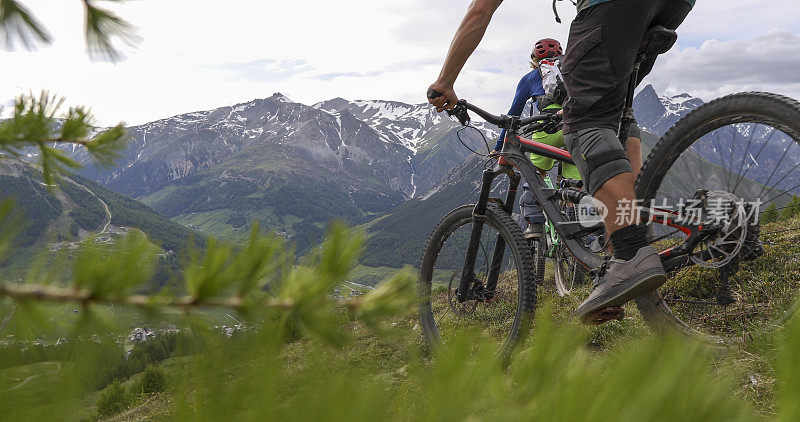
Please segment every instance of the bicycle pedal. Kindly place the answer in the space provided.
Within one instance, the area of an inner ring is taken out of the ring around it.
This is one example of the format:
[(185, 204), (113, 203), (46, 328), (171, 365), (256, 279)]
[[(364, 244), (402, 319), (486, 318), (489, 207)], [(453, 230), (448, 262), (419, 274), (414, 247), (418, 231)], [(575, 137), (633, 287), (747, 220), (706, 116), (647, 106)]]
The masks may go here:
[(600, 325), (606, 322), (613, 320), (617, 320), (621, 321), (625, 318), (625, 313), (624, 308), (620, 307), (608, 307), (600, 310), (589, 316), (585, 321), (586, 324), (591, 325)]

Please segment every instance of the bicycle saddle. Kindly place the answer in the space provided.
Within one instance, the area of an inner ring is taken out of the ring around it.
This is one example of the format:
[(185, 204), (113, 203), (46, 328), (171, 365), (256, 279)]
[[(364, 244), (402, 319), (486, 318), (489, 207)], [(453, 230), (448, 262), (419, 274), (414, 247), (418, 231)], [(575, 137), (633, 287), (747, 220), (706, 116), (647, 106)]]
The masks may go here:
[(651, 28), (646, 32), (639, 50), (639, 54), (642, 54), (647, 57), (653, 57), (665, 53), (673, 46), (677, 39), (677, 35), (676, 31), (668, 29), (663, 26), (656, 26)]

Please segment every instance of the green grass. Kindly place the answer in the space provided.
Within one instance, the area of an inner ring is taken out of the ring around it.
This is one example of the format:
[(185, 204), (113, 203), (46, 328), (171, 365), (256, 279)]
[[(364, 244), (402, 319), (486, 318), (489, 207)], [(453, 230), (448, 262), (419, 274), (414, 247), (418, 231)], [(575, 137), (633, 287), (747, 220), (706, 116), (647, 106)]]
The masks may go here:
[(248, 238), (249, 232), (246, 226), (236, 229), (231, 225), (226, 223), (232, 214), (230, 210), (220, 209), (220, 210), (201, 212), (196, 212), (189, 214), (181, 214), (171, 219), (187, 227), (191, 225), (201, 228), (200, 232), (217, 238), (223, 240), (236, 243), (242, 243)]
[[(61, 380), (61, 362), (40, 362), (38, 363), (0, 370), (0, 396), (5, 404), (14, 403), (14, 409), (8, 409), (12, 414), (16, 413), (20, 416), (24, 415), (28, 418), (35, 418), (38, 409), (42, 409), (48, 405), (54, 394), (58, 394), (58, 386)], [(28, 409), (27, 413), (23, 409)]]
[[(800, 362), (790, 363), (800, 344), (800, 322), (783, 331), (751, 334), (725, 351), (709, 349), (683, 339), (659, 338), (649, 330), (633, 304), (626, 305), (627, 318), (597, 327), (579, 326), (572, 312), (591, 290), (589, 283), (564, 298), (555, 295), (552, 266), (547, 264), (545, 281), (538, 289), (537, 319), (532, 334), (515, 353), (508, 370), (499, 366), (488, 355), (495, 333), (484, 329), (485, 320), (459, 326), (450, 331), (451, 353), (434, 358), (423, 342), (413, 306), (383, 322), (379, 330), (370, 329), (360, 321), (345, 323), (335, 347), (306, 328), (315, 321), (284, 319), (292, 328), (289, 335), (275, 336), (279, 330), (266, 319), (252, 322), (261, 329), (231, 340), (204, 335), (202, 326), (234, 323), (224, 310), (196, 313), (204, 323), (191, 322), (179, 309), (152, 316), (125, 308), (109, 307), (92, 308), (118, 324), (117, 332), (124, 333), (131, 326), (161, 323), (193, 324), (195, 355), (162, 361), (171, 383), (168, 393), (141, 399), (134, 407), (116, 416), (116, 420), (172, 419), (347, 420), (523, 420), (533, 419), (556, 420), (764, 420), (781, 411), (786, 420), (794, 420), (786, 405), (797, 400), (800, 384), (790, 388), (800, 371)], [(19, 403), (36, 410), (28, 418), (51, 416), (61, 405), (73, 419), (92, 418), (98, 391), (83, 393), (67, 407), (56, 400), (52, 408), (43, 398), (66, 393), (58, 386), (70, 384), (57, 373), (48, 373), (47, 362), (0, 370), (0, 398), (4, 404), (20, 395)], [(762, 263), (745, 269), (765, 279), (777, 280), (788, 275), (772, 249), (767, 251)], [(83, 314), (70, 314), (70, 305), (43, 306), (45, 317), (69, 325)], [(347, 279), (391, 276), (397, 269), (358, 265)], [(710, 280), (689, 269), (676, 277), (684, 288)], [(8, 397), (1, 392), (32, 375), (36, 376)], [(780, 234), (769, 238), (777, 242), (798, 242), (795, 234)], [(124, 381), (126, 387), (137, 381), (138, 374)], [(464, 338), (469, 329), (478, 336)]]
[(0, 393), (8, 394), (9, 392), (18, 390), (23, 391), (42, 389), (42, 383), (46, 384), (53, 381), (53, 379), (58, 378), (61, 362), (41, 362), (32, 364), (14, 367), (0, 370)]
[(168, 198), (174, 192), (180, 188), (174, 185), (168, 185), (166, 187), (151, 194), (136, 198), (147, 205), (152, 206)]
[(390, 267), (371, 267), (359, 264), (351, 270), (348, 280), (360, 284), (371, 286), (376, 286), (380, 281), (386, 280), (399, 273), (402, 269)]

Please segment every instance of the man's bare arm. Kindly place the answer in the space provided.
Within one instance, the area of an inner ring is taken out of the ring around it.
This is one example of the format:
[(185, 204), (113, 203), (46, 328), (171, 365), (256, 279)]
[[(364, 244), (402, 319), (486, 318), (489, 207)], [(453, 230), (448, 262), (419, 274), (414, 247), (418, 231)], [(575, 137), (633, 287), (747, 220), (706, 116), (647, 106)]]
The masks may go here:
[(458, 99), (454, 91), (453, 86), (459, 74), (467, 60), (479, 44), (490, 22), (492, 15), (503, 0), (473, 0), (452, 41), (449, 50), (438, 79), (429, 88), (443, 95), (434, 99), (429, 99), (430, 103), (436, 106), (438, 110), (453, 108)]

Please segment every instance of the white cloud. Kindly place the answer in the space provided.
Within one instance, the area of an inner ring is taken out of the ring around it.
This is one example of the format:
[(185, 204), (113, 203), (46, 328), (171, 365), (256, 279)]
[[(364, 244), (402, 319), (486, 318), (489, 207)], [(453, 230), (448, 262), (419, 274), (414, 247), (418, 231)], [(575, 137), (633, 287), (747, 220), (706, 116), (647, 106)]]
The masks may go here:
[(706, 41), (699, 47), (678, 48), (661, 57), (657, 63), (654, 72), (645, 79), (644, 83), (652, 83), (660, 91), (672, 94), (684, 91), (708, 100), (727, 94), (749, 90), (758, 90), (769, 91), (800, 98), (800, 35), (785, 31), (774, 31), (748, 40), (720, 41), (713, 39)]
[[(135, 49), (126, 49), (127, 59), (116, 65), (89, 62), (83, 45), (80, 0), (23, 0), (55, 36), (55, 43), (36, 52), (0, 52), (3, 74), (0, 84), (0, 103), (29, 90), (49, 89), (67, 97), (69, 104), (89, 104), (103, 123), (140, 123), (188, 111), (206, 109), (269, 96), (276, 91), (307, 104), (339, 96), (350, 99), (394, 99), (409, 102), (423, 102), (426, 86), (435, 79), (451, 38), (470, 0), (298, 0), (288, 1), (138, 0), (112, 6), (118, 13), (140, 28), (141, 44)], [(570, 21), (576, 12), (569, 2), (558, 3), (564, 24), (555, 24), (549, 0), (506, 0), (497, 12), (482, 44), (467, 64), (456, 86), (459, 94), (496, 112), (506, 111), (519, 78), (528, 71), (527, 61), (532, 43), (541, 37), (554, 37), (565, 43)], [(716, 38), (720, 44), (762, 36), (773, 28), (800, 34), (800, 2), (764, 2), (760, 0), (700, 0), (680, 30), (679, 48), (696, 48), (697, 56), (716, 49), (702, 43)], [(725, 66), (709, 68), (705, 90), (712, 91), (744, 84)], [(657, 65), (653, 78), (667, 88), (674, 89), (661, 67), (672, 69), (669, 55)], [(689, 77), (686, 90), (701, 88)], [(777, 58), (764, 56), (765, 68)]]

